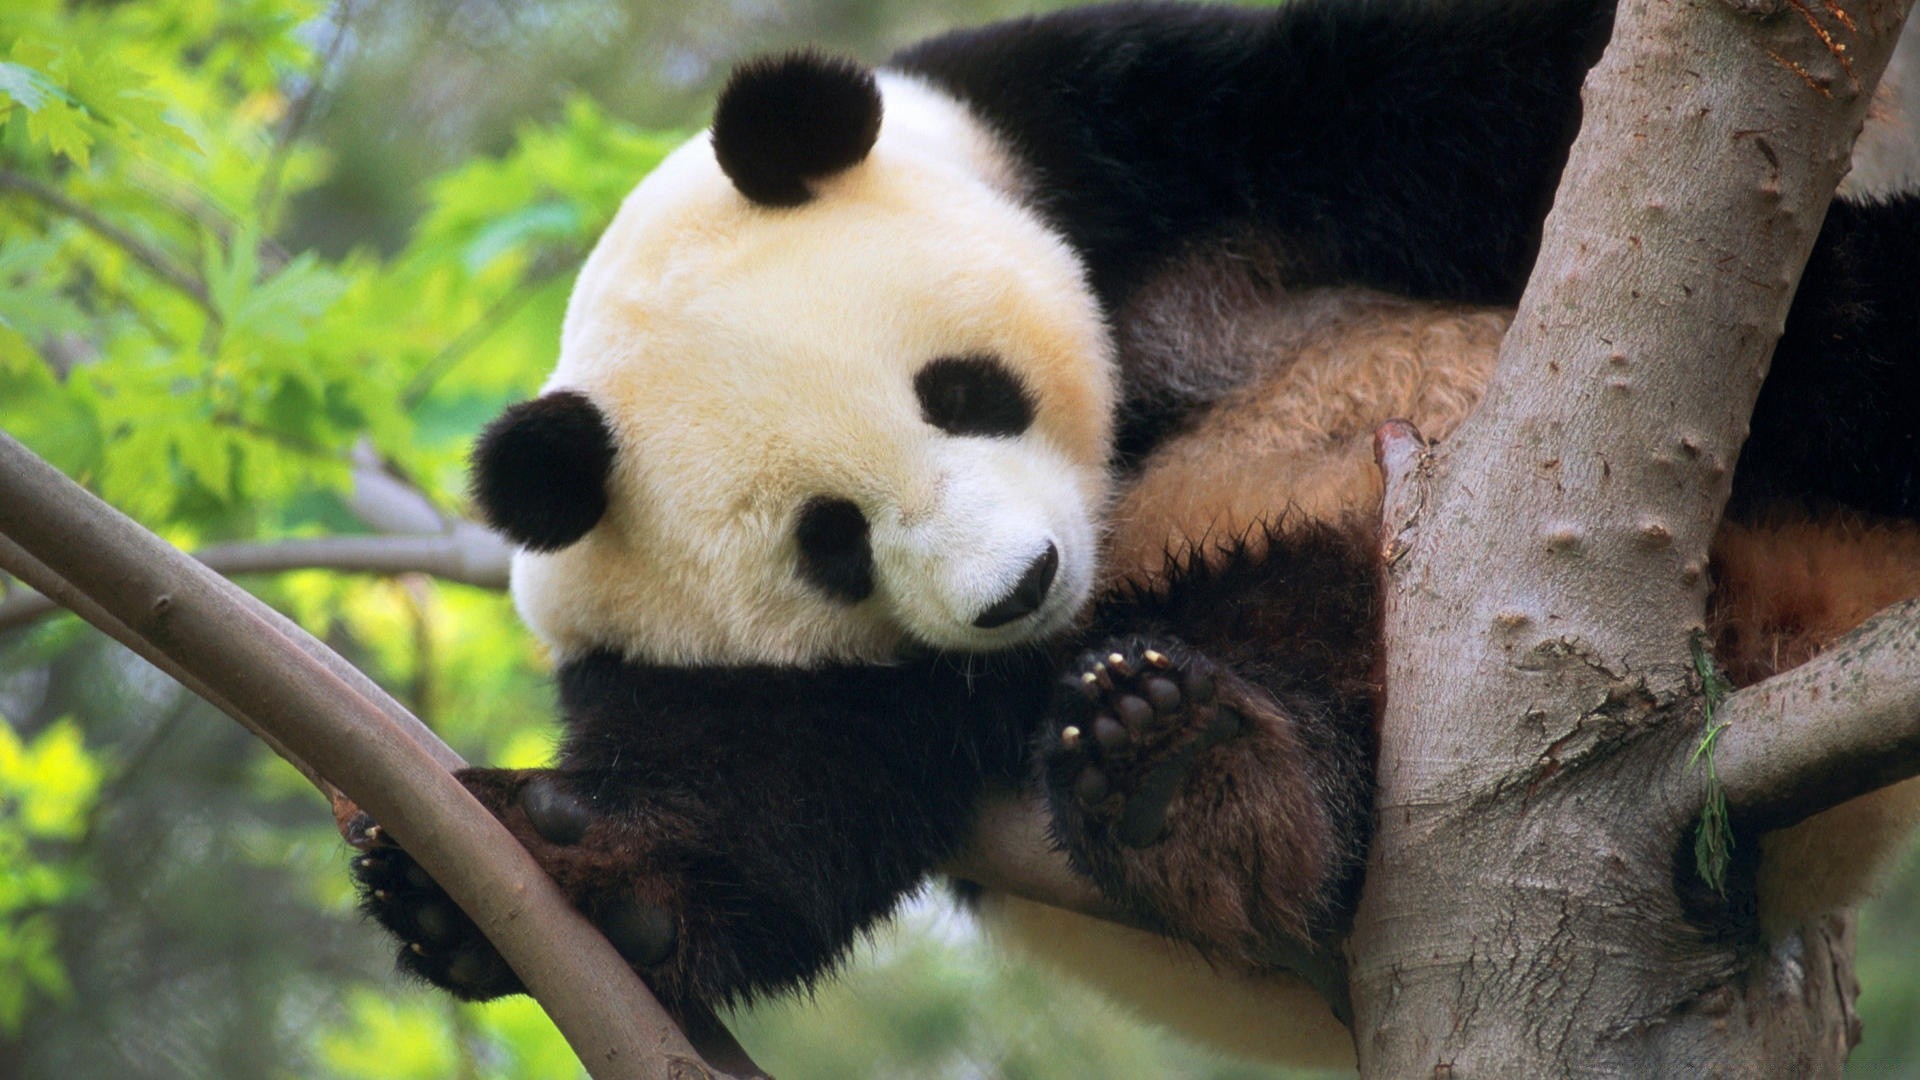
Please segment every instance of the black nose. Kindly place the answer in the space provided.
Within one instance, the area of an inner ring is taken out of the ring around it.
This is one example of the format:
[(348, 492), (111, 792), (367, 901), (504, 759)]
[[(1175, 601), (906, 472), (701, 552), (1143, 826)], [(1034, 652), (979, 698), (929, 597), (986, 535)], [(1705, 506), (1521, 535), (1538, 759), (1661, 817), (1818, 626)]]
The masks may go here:
[(979, 615), (973, 623), (980, 629), (992, 629), (1009, 623), (1038, 609), (1045, 600), (1058, 568), (1059, 558), (1056, 547), (1050, 541), (1044, 553), (1033, 562), (1010, 592)]

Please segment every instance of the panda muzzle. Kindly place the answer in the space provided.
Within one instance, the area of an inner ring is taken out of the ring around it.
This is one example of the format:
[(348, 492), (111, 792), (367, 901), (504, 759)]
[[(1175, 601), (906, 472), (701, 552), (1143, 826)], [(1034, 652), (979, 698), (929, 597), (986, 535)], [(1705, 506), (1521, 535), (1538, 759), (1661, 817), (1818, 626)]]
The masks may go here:
[(981, 629), (993, 629), (1010, 623), (1039, 609), (1045, 601), (1058, 569), (1059, 555), (1055, 545), (1049, 542), (1044, 553), (1032, 562), (1010, 592), (985, 610), (975, 619), (973, 625)]

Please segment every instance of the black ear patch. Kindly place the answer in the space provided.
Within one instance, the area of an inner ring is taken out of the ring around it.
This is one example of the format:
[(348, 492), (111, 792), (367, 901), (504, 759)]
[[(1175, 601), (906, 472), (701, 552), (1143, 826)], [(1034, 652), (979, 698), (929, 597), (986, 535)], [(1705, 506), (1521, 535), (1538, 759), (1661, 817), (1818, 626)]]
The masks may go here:
[(481, 433), (471, 459), (471, 492), (485, 522), (521, 546), (539, 552), (555, 551), (580, 539), (601, 519), (608, 505), (606, 483), (616, 453), (613, 438), (599, 410), (580, 392), (558, 391), (510, 407)]
[(801, 51), (753, 60), (736, 69), (718, 99), (711, 138), (719, 165), (743, 195), (759, 204), (780, 207), (800, 206), (813, 196), (805, 181), (829, 176), (860, 163), (872, 148), (880, 127), (883, 103), (872, 71), (854, 61)]

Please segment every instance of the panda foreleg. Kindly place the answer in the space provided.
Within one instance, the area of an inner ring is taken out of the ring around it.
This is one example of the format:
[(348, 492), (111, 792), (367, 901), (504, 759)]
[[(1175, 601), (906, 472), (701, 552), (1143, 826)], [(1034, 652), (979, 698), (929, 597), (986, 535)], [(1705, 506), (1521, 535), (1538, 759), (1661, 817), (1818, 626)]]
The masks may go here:
[[(519, 840), (575, 906), (597, 926), (676, 1017), (699, 1018), (713, 1008), (806, 981), (831, 962), (841, 943), (825, 941), (781, 896), (782, 875), (717, 837), (711, 818), (668, 791), (645, 792), (629, 777), (606, 769), (562, 770), (467, 769), (458, 774), (462, 782)], [(399, 939), (399, 969), (467, 1000), (486, 1000), (524, 991), (524, 986), (475, 924), (404, 850), (387, 839), (352, 862), (364, 910)]]

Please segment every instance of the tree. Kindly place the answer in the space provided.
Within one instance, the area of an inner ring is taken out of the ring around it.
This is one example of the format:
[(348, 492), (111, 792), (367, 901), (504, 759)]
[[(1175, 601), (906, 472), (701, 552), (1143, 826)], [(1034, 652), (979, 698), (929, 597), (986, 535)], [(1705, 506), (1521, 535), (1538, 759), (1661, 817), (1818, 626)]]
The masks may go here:
[[(1384, 433), (1392, 555), (1379, 828), (1352, 947), (1362, 1066), (1380, 1076), (1444, 1070), (1482, 1074), (1837, 1074), (1851, 1040), (1850, 946), (1839, 926), (1805, 926), (1795, 959), (1745, 956), (1687, 931), (1665, 859), (1720, 798), (1731, 816), (1781, 825), (1913, 771), (1917, 728), (1915, 606), (1889, 611), (1818, 662), (1738, 693), (1721, 705), (1702, 749), (1701, 687), (1688, 677), (1687, 638), (1702, 624), (1705, 555), (1765, 364), (1820, 218), (1907, 5), (1629, 4), (1586, 91), (1587, 116), (1548, 225), (1548, 238), (1481, 408), (1435, 456), (1423, 457), (1402, 433)], [(1688, 765), (1704, 748), (1721, 788)], [(1716, 163), (1706, 184), (1689, 163)]]
[[(1836, 1070), (1848, 1041), (1845, 937), (1839, 927), (1809, 927), (1796, 974), (1826, 1009), (1776, 1006), (1766, 992), (1784, 972), (1671, 932), (1680, 919), (1665, 858), (1707, 804), (1706, 783), (1687, 767), (1699, 744), (1698, 687), (1679, 674), (1704, 593), (1699, 569), (1725, 486), (1706, 468), (1681, 485), (1659, 484), (1662, 449), (1682, 438), (1707, 461), (1732, 462), (1750, 399), (1732, 401), (1724, 386), (1754, 387), (1862, 111), (1907, 5), (1715, 4), (1630, 7), (1589, 90), (1590, 113), (1536, 274), (1484, 409), (1436, 455), (1396, 428), (1382, 435), (1394, 532), (1381, 826), (1350, 959), (1363, 1067), (1379, 1075), (1470, 1069), (1493, 1075), (1572, 1070), (1659, 1072), (1692, 1065), (1764, 1072), (1783, 1053), (1818, 1070)], [(1913, 613), (1893, 613), (1828, 661), (1729, 698), (1713, 757), (1731, 813), (1784, 822), (1876, 783), (1917, 772)], [(9, 461), (9, 568), (55, 592), (61, 581), (125, 591), (108, 616), (242, 716), (303, 715), (285, 706), (310, 684), (357, 713), (375, 743), (404, 715), (351, 671), (269, 638), (244, 600), (226, 616), (253, 629), (259, 665), (277, 656), (305, 667), (296, 679), (230, 660), (240, 641), (194, 643), (184, 625), (227, 592), (153, 548), (135, 554), (118, 581), (75, 552), (72, 531), (30, 544), (11, 512), (75, 502), (20, 487), (30, 468), (17, 456)], [(76, 221), (158, 277), (173, 281), (201, 331), (240, 310), (191, 275), (105, 222)], [(1630, 464), (1614, 453), (1612, 482), (1540, 488), (1529, 450), (1541, 430), (1565, 431), (1560, 467), (1593, 479), (1598, 447), (1652, 448)], [(975, 870), (1077, 907), (1091, 901), (1044, 863), (1003, 857)], [(1837, 719), (1837, 742), (1814, 742), (1804, 691), (1831, 684), (1836, 670), (1870, 672), (1817, 714)], [(365, 776), (368, 804), (400, 830), (435, 809), (407, 806), (394, 774)], [(1672, 257), (1705, 242), (1763, 289), (1732, 289), (1733, 270), (1702, 271)], [(1509, 659), (1508, 641), (1539, 634), (1549, 615), (1581, 631), (1531, 643), (1530, 675)], [(279, 736), (343, 782), (358, 768), (297, 737)], [(1629, 404), (1655, 386), (1693, 412), (1652, 415)], [(1819, 766), (1836, 760), (1876, 762), (1848, 787)], [(175, 444), (179, 463), (208, 485), (222, 472)], [(1675, 300), (1647, 320), (1632, 292)], [(1724, 173), (1662, 167), (1702, 159), (1732, 164)], [(1581, 310), (1580, 326), (1550, 325), (1540, 312)], [(256, 284), (257, 266), (218, 279), (243, 291)], [(1625, 894), (1636, 900), (1631, 919), (1601, 901)], [(1608, 618), (1631, 600), (1645, 618)], [(1568, 853), (1619, 852), (1621, 859), (1582, 860)], [(1602, 821), (1579, 806), (1621, 806)], [(1488, 540), (1488, 516), (1509, 526)]]

